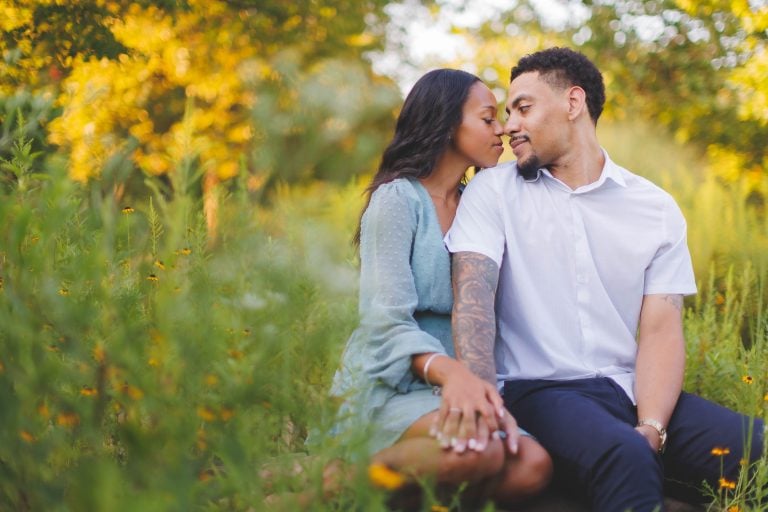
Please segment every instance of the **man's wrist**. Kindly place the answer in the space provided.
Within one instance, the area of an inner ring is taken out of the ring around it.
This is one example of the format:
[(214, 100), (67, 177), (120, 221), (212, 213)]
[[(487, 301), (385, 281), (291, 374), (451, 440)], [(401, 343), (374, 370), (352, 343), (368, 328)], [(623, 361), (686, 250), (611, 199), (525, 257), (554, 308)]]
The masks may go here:
[(655, 419), (651, 418), (643, 418), (638, 421), (637, 428), (642, 427), (650, 427), (649, 431), (650, 430), (655, 431), (658, 436), (658, 452), (663, 453), (666, 447), (667, 437), (667, 433), (666, 429), (661, 422)]

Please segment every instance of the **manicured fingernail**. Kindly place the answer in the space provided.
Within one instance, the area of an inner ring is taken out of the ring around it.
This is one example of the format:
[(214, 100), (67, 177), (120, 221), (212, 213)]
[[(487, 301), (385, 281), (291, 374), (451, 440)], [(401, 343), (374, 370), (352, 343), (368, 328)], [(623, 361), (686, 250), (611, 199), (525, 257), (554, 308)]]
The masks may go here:
[(518, 447), (517, 442), (511, 442), (510, 445), (510, 452), (513, 454), (517, 454), (518, 450)]
[(429, 430), (429, 434), (431, 437), (435, 437), (438, 434), (436, 426), (432, 426)]
[(450, 446), (452, 447), (456, 447), (458, 442), (457, 438), (456, 437), (452, 437), (450, 440)]
[(475, 450), (478, 444), (476, 440), (472, 438), (471, 437), (468, 441), (467, 445), (468, 449), (473, 450)]
[(454, 451), (458, 453), (463, 453), (466, 449), (466, 444), (462, 442), (457, 442), (455, 446), (454, 447)]
[(502, 418), (505, 416), (505, 411), (503, 407), (500, 407), (498, 411), (498, 415), (501, 419)]
[(501, 439), (500, 438), (500, 431), (496, 430), (491, 435), (491, 437), (495, 440)]
[(484, 451), (486, 447), (486, 446), (483, 442), (479, 441), (478, 441), (476, 445), (475, 451), (480, 452)]

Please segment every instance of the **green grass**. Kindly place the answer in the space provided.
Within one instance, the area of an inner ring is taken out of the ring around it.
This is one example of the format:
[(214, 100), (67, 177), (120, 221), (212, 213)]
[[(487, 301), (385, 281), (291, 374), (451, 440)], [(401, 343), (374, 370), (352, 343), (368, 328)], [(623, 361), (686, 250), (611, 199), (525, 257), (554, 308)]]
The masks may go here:
[[(349, 242), (361, 207), (361, 183), (337, 186), (319, 184), (279, 189), (268, 209), (255, 204), (236, 182), (222, 199), (218, 237), (209, 241), (199, 197), (190, 191), (195, 169), (181, 163), (174, 177), (174, 198), (159, 192), (122, 198), (104, 181), (84, 186), (69, 181), (55, 158), (43, 163), (19, 144), (16, 159), (3, 167), (7, 179), (0, 193), (0, 415), (0, 510), (261, 510), (268, 493), (318, 488), (322, 464), (339, 450), (331, 441), (319, 445), (317, 461), (306, 468), (306, 479), (280, 474), (270, 483), (258, 475), (263, 464), (287, 463), (306, 451), (304, 440), (310, 428), (326, 428), (334, 410), (325, 393), (345, 340), (356, 324), (356, 254)], [(689, 238), (701, 292), (686, 303), (685, 327), (688, 344), (687, 389), (748, 414), (766, 417), (768, 361), (764, 308), (766, 277), (766, 225), (763, 213), (742, 182), (726, 186), (706, 177), (695, 156), (656, 134), (615, 125), (604, 140), (615, 161), (665, 186), (679, 201), (689, 223)], [(315, 510), (384, 510), (385, 496), (360, 477), (351, 479), (339, 499), (313, 503)], [(713, 510), (750, 510), (747, 500), (768, 484), (765, 460), (752, 483), (743, 478), (734, 490), (713, 490)], [(649, 159), (649, 146), (659, 157)], [(155, 181), (145, 190), (160, 189)]]

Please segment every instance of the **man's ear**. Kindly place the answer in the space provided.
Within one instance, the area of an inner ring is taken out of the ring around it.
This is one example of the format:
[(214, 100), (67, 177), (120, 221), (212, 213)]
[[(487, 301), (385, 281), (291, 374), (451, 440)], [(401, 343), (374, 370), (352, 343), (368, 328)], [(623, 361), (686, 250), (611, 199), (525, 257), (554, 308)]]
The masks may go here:
[(568, 91), (568, 100), (569, 104), (568, 115), (568, 119), (572, 121), (576, 119), (583, 114), (589, 115), (586, 102), (586, 93), (580, 86), (572, 86)]

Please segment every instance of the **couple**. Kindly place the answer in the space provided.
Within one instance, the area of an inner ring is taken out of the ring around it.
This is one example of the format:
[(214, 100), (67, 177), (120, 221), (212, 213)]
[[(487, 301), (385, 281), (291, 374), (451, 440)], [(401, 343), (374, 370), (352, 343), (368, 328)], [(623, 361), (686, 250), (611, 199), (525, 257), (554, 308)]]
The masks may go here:
[[(606, 98), (599, 70), (583, 54), (564, 48), (553, 48), (525, 56), (512, 71), (503, 126), (497, 119), (496, 98), (479, 78), (458, 70), (435, 70), (420, 79), (406, 98), (391, 141), (373, 180), (356, 239), (361, 244), (360, 325), (349, 340), (331, 392), (344, 398), (337, 433), (365, 421), (370, 433), (368, 445), (372, 460), (414, 477), (430, 475), (439, 482), (481, 488), (485, 497), (503, 505), (523, 500), (545, 489), (553, 475), (555, 482), (585, 499), (592, 510), (609, 512), (661, 510), (665, 491), (694, 501), (704, 480), (717, 490), (719, 478), (738, 479), (741, 457), (754, 461), (762, 454), (763, 423), (681, 391), (685, 360), (682, 320), (683, 296), (696, 292), (683, 215), (669, 194), (612, 162), (598, 143), (595, 128)], [(504, 133), (518, 161), (495, 167), (501, 154)], [(478, 173), (462, 194), (461, 181), (468, 167), (489, 168)], [(711, 454), (716, 446), (731, 450), (722, 459)]]

